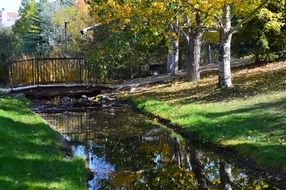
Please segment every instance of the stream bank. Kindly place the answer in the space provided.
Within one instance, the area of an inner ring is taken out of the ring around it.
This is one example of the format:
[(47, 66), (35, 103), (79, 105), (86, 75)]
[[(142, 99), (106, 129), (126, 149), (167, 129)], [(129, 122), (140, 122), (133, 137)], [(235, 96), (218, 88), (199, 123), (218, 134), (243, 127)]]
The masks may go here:
[(61, 145), (54, 131), (50, 129), (43, 119), (39, 115), (32, 112), (29, 107), (29, 101), (23, 98), (19, 99), (13, 98), (7, 95), (3, 96), (0, 95), (0, 179), (0, 189), (6, 190), (27, 189), (67, 189), (74, 190), (85, 189), (86, 173), (84, 166), (84, 159), (75, 158), (68, 160), (65, 157), (61, 152)]
[(127, 104), (131, 105), (132, 109), (139, 114), (142, 114), (155, 121), (161, 124), (166, 126), (170, 129), (181, 136), (187, 141), (199, 148), (204, 150), (216, 152), (214, 153), (221, 155), (226, 159), (230, 161), (240, 167), (247, 168), (257, 175), (264, 176), (267, 180), (281, 188), (286, 190), (286, 174), (281, 171), (274, 170), (257, 165), (254, 160), (252, 160), (248, 157), (240, 153), (232, 147), (224, 146), (210, 142), (201, 136), (192, 132), (193, 131), (183, 129), (181, 125), (175, 124), (169, 119), (167, 119), (138, 107), (131, 99), (125, 99)]
[(53, 129), (57, 131), (65, 137), (69, 142), (75, 155), (84, 157), (87, 161), (89, 168), (94, 174), (93, 178), (88, 182), (90, 190), (106, 188), (113, 189), (181, 189), (219, 189), (229, 187), (233, 189), (251, 189), (255, 188), (266, 189), (280, 189), (274, 179), (267, 177), (261, 173), (246, 167), (242, 167), (230, 159), (221, 154), (216, 154), (212, 151), (203, 148), (187, 141), (183, 137), (167, 127), (158, 123), (158, 119), (150, 118), (135, 112), (128, 105), (121, 101), (117, 101), (115, 97), (102, 96), (95, 98), (83, 96), (80, 99), (62, 98), (43, 100), (34, 100), (32, 108), (43, 116)]

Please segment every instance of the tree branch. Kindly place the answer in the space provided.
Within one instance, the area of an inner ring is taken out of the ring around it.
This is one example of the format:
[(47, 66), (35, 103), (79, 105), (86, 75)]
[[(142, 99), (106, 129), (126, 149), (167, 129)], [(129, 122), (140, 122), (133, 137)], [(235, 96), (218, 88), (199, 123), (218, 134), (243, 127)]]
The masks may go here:
[(271, 0), (263, 0), (260, 4), (259, 6), (258, 6), (243, 19), (229, 31), (229, 35), (230, 34), (237, 32), (237, 30), (238, 30), (245, 24), (254, 17), (257, 12), (265, 5)]
[(221, 20), (218, 16), (214, 16), (214, 17), (217, 21), (220, 27), (223, 28), (224, 27)]

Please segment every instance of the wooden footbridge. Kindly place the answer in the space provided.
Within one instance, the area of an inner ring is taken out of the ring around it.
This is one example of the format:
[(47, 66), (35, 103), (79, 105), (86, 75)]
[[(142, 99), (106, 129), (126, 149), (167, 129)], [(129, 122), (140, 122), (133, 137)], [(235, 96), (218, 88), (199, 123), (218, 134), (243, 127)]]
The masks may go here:
[(36, 59), (30, 59), (11, 62), (9, 65), (9, 74), (10, 88), (12, 93), (19, 92), (24, 93), (29, 96), (39, 96), (66, 95), (70, 93), (74, 94), (78, 94), (97, 93), (100, 91), (108, 88), (100, 84), (99, 76), (99, 72), (92, 65), (87, 63), (84, 59), (80, 58), (38, 58)]

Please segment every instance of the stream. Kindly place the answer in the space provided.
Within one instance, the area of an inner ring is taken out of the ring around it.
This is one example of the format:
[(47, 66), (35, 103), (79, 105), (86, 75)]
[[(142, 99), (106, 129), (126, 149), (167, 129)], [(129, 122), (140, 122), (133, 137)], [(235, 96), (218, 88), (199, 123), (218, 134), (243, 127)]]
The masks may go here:
[(36, 112), (40, 113), (53, 129), (59, 133), (68, 141), (72, 148), (72, 152), (76, 156), (84, 157), (91, 172), (88, 183), (88, 190), (109, 189), (116, 189), (120, 190), (131, 189), (187, 189), (281, 189), (285, 189), (280, 186), (268, 176), (262, 175), (258, 172), (248, 168), (240, 167), (220, 155), (208, 150), (203, 150), (191, 144), (175, 132), (143, 115), (133, 112), (128, 105), (117, 102), (114, 98), (104, 97), (91, 99), (82, 95), (82, 98), (74, 99), (66, 97), (60, 98), (60, 97), (48, 99), (34, 99), (32, 102), (32, 109)]

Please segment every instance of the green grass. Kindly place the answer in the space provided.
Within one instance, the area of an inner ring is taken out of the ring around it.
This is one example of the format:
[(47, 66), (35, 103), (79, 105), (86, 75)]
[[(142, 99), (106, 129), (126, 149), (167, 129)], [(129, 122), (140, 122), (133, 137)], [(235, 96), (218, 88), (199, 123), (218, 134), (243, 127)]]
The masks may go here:
[(59, 140), (55, 133), (45, 123), (41, 117), (31, 112), (28, 107), (29, 102), (24, 100), (18, 100), (8, 97), (0, 96), (0, 189), (6, 190), (21, 189), (66, 189), (71, 190), (86, 189), (86, 173), (84, 167), (84, 163), (83, 159), (77, 158), (70, 160), (65, 159), (63, 153), (60, 152), (61, 145)]
[(232, 148), (238, 152), (241, 156), (249, 158), (259, 166), (266, 167), (286, 173), (286, 87), (286, 64), (282, 63), (271, 64), (256, 68), (240, 70), (234, 73), (234, 87), (230, 89), (216, 89), (216, 76), (210, 76), (197, 83), (180, 81), (175, 82), (168, 84), (153, 86), (143, 93), (129, 95), (138, 107), (154, 114), (170, 120), (179, 125), (187, 132), (188, 131), (211, 143)]

